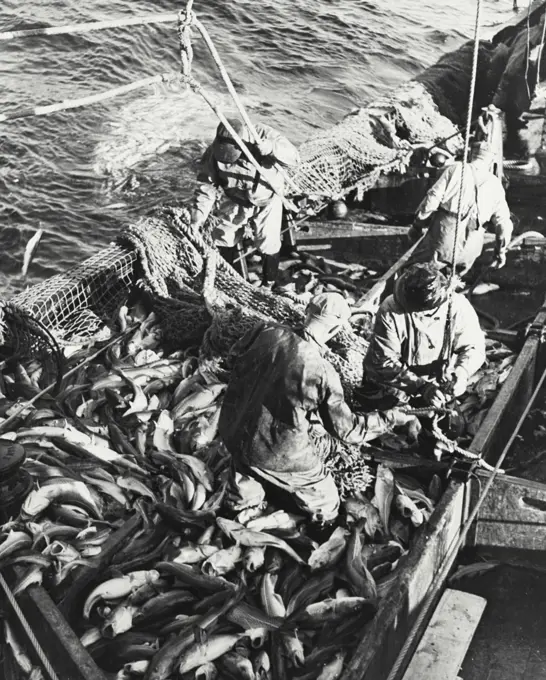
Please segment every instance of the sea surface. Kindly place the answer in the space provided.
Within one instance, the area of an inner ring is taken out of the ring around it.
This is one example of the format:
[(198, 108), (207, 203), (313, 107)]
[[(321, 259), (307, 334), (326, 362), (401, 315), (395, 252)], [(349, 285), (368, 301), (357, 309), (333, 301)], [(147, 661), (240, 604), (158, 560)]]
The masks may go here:
[[(213, 136), (218, 119), (201, 97), (178, 86), (150, 86), (104, 102), (70, 111), (0, 123), (0, 296), (8, 296), (72, 266), (108, 244), (124, 226), (162, 204), (180, 204), (192, 194), (197, 161)], [(253, 121), (270, 123), (299, 144), (320, 128), (327, 128), (355, 108), (385, 94), (473, 36), (476, 8), (473, 0), (194, 0), (194, 11), (207, 28)], [(160, 73), (176, 73), (180, 68), (180, 53), (176, 22), (72, 35), (33, 37), (0, 43), (0, 113), (91, 95)], [(185, 4), (169, 0), (3, 0), (0, 4), (0, 31), (97, 21), (179, 11)], [(194, 30), (193, 75), (227, 115), (236, 110), (203, 41)], [(487, 38), (513, 16), (512, 0), (482, 0), (481, 36)], [(25, 245), (38, 227), (45, 232), (25, 280), (20, 273)], [(520, 0), (522, 16), (528, 6)]]

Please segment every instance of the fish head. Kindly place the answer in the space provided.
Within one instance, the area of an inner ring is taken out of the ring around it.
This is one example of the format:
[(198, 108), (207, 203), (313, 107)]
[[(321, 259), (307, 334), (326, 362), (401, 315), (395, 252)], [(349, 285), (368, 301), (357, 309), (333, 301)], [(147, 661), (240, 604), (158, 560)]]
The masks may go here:
[(29, 519), (38, 515), (44, 511), (49, 506), (50, 502), (46, 495), (42, 493), (40, 489), (34, 489), (27, 497), (21, 509), (21, 517), (24, 519)]

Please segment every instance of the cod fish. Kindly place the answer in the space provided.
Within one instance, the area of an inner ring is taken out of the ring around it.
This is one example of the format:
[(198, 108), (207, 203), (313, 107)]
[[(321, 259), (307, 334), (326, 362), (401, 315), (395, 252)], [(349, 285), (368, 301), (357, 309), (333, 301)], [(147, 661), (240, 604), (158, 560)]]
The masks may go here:
[(28, 495), (24, 503), (21, 511), (23, 518), (29, 519), (43, 512), (52, 502), (68, 502), (82, 507), (96, 519), (102, 519), (102, 515), (99, 506), (97, 497), (91, 492), (86, 484), (82, 482), (67, 478), (54, 478), (45, 482), (40, 489), (34, 490)]
[(340, 651), (335, 654), (332, 660), (325, 664), (321, 672), (317, 677), (317, 680), (338, 680), (342, 673), (346, 652), (347, 651)]
[(44, 232), (40, 227), (29, 240), (26, 245), (25, 249), (23, 262), (22, 269), (22, 276), (26, 277), (30, 265), (36, 252)]
[(322, 627), (325, 623), (331, 623), (343, 620), (351, 616), (360, 615), (365, 612), (371, 615), (375, 614), (376, 608), (367, 598), (357, 597), (339, 598), (338, 599), (332, 598), (324, 600), (320, 602), (309, 604), (302, 613), (294, 615), (302, 627), (307, 626), (311, 627), (316, 626)]
[(243, 555), (243, 550), (240, 545), (236, 544), (236, 545), (223, 549), (219, 550), (214, 553), (204, 561), (201, 567), (202, 572), (207, 575), (218, 576), (224, 575), (234, 569), (236, 565), (241, 559)]
[(211, 635), (206, 642), (202, 644), (197, 643), (193, 645), (183, 653), (183, 657), (179, 667), (179, 672), (181, 675), (215, 660), (222, 656), (232, 649), (245, 634), (228, 634), (224, 635)]
[(85, 619), (89, 619), (90, 614), (95, 604), (102, 599), (107, 600), (114, 600), (119, 599), (128, 595), (134, 590), (148, 583), (152, 583), (158, 581), (160, 577), (158, 570), (142, 570), (128, 573), (124, 576), (108, 580), (97, 586), (88, 596), (84, 604), (83, 611), (83, 615)]
[(353, 591), (359, 596), (364, 598), (375, 605), (377, 601), (377, 590), (375, 582), (365, 563), (362, 553), (363, 548), (359, 528), (355, 527), (349, 540), (345, 563), (345, 571)]
[(394, 494), (394, 477), (390, 468), (380, 463), (377, 469), (377, 473), (374, 490), (374, 501), (378, 510), (386, 536), (389, 532), (389, 519), (392, 501)]
[(264, 532), (254, 531), (248, 529), (234, 521), (223, 518), (217, 518), (217, 524), (223, 532), (236, 542), (248, 547), (273, 547), (286, 553), (296, 561), (301, 564), (305, 564), (304, 560), (283, 540)]
[(340, 557), (345, 549), (347, 544), (347, 540), (348, 532), (342, 527), (337, 527), (328, 540), (311, 553), (308, 562), (311, 571), (325, 569), (334, 565)]

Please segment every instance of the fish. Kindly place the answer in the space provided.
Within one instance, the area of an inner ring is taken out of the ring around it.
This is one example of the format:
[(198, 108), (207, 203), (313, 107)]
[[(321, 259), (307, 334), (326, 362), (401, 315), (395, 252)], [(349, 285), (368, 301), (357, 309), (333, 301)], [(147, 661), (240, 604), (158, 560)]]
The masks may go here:
[(157, 594), (149, 599), (143, 604), (135, 617), (135, 622), (140, 626), (144, 626), (151, 621), (171, 616), (180, 613), (180, 610), (184, 611), (184, 608), (195, 602), (196, 598), (190, 591), (179, 589)]
[(256, 676), (256, 680), (271, 680), (271, 661), (269, 656), (265, 650), (261, 650), (254, 656), (253, 666), (254, 672)]
[(10, 648), (18, 666), (25, 675), (27, 675), (33, 670), (33, 664), (30, 658), (26, 653), (22, 645), (18, 641), (11, 625), (4, 618), (4, 630), (5, 632), (4, 639), (6, 643)]
[(147, 583), (159, 580), (161, 574), (156, 570), (143, 570), (133, 572), (121, 577), (111, 579), (102, 583), (94, 588), (88, 596), (83, 607), (83, 617), (88, 620), (92, 610), (96, 603), (103, 599), (106, 600), (115, 600), (127, 596), (135, 589)]
[(225, 589), (235, 590), (234, 584), (220, 577), (208, 575), (198, 572), (188, 565), (164, 561), (156, 564), (156, 568), (161, 572), (169, 573), (188, 585), (198, 589), (213, 592)]
[(394, 492), (394, 477), (392, 471), (385, 464), (378, 464), (377, 473), (374, 490), (375, 495), (373, 500), (378, 510), (382, 523), (385, 534), (388, 535), (389, 529), (389, 518)]
[(140, 480), (133, 476), (126, 475), (116, 477), (116, 483), (120, 488), (130, 492), (133, 494), (149, 498), (156, 504), (157, 499), (154, 493)]
[(113, 638), (121, 634), (126, 632), (132, 628), (135, 615), (138, 611), (138, 607), (130, 605), (121, 604), (112, 611), (103, 624), (101, 628), (101, 633), (104, 638)]
[(343, 527), (337, 527), (331, 535), (329, 539), (313, 551), (308, 559), (308, 564), (311, 571), (329, 568), (333, 566), (342, 555), (347, 545), (347, 538), (349, 534)]
[(218, 546), (209, 545), (205, 544), (201, 545), (196, 545), (188, 544), (179, 548), (177, 553), (172, 558), (172, 562), (190, 565), (201, 563), (219, 550)]
[(22, 276), (26, 278), (28, 271), (29, 267), (37, 250), (42, 237), (44, 233), (44, 230), (40, 228), (34, 234), (27, 243), (25, 247), (22, 269)]
[(223, 532), (236, 542), (248, 547), (255, 547), (259, 546), (266, 547), (273, 547), (284, 552), (297, 562), (301, 564), (305, 564), (304, 560), (283, 540), (270, 534), (264, 532), (252, 531), (234, 521), (223, 518), (217, 518), (217, 524)]
[(337, 652), (331, 660), (324, 665), (320, 673), (317, 677), (317, 680), (338, 680), (342, 674), (345, 658), (347, 653), (344, 649)]
[(294, 612), (299, 610), (312, 602), (316, 602), (319, 598), (327, 595), (333, 588), (335, 575), (333, 570), (318, 572), (320, 573), (305, 579), (302, 584), (299, 580), (296, 583), (297, 587), (291, 596), (287, 608), (287, 612), (290, 616)]
[(385, 544), (367, 544), (362, 547), (362, 555), (367, 567), (370, 571), (379, 565), (387, 562), (392, 563), (398, 560), (405, 551), (401, 545), (395, 541), (390, 541)]
[(247, 522), (246, 528), (255, 531), (267, 531), (282, 530), (291, 533), (297, 530), (298, 523), (303, 522), (303, 517), (290, 514), (283, 510), (279, 510), (267, 515), (263, 515)]
[(243, 553), (241, 546), (237, 544), (228, 548), (222, 549), (215, 552), (202, 563), (201, 569), (204, 574), (218, 576), (224, 575), (233, 570), (238, 562), (242, 559)]
[(83, 473), (81, 478), (101, 491), (103, 495), (108, 496), (123, 508), (127, 507), (128, 503), (127, 499), (118, 486), (114, 483), (101, 479), (97, 479), (87, 474)]
[(292, 634), (282, 634), (281, 639), (286, 655), (290, 660), (294, 668), (302, 668), (305, 664), (305, 654), (303, 645), (296, 632)]
[(282, 619), (286, 617), (286, 608), (281, 596), (275, 592), (275, 585), (277, 580), (277, 576), (266, 572), (262, 578), (260, 590), (260, 598), (265, 611), (269, 616)]
[(195, 680), (215, 680), (218, 676), (218, 671), (213, 662), (208, 662), (195, 669), (194, 676)]
[(212, 635), (204, 644), (196, 643), (184, 652), (183, 658), (179, 666), (178, 671), (181, 675), (201, 666), (206, 663), (213, 661), (221, 657), (234, 647), (244, 634), (236, 634)]
[(348, 617), (365, 614), (370, 617), (374, 615), (376, 611), (376, 607), (367, 598), (355, 597), (339, 599), (331, 598), (315, 603), (309, 604), (303, 612), (297, 612), (293, 615), (302, 627), (322, 626), (326, 623), (332, 623), (344, 620)]
[(102, 515), (97, 496), (91, 493), (87, 485), (82, 482), (66, 478), (57, 478), (46, 481), (39, 489), (31, 491), (25, 500), (21, 510), (21, 514), (23, 518), (29, 519), (38, 515), (45, 511), (51, 503), (67, 501), (73, 504), (80, 505), (90, 514), (96, 519), (102, 519)]
[(155, 427), (152, 441), (155, 448), (160, 451), (169, 451), (175, 453), (171, 443), (171, 439), (174, 431), (174, 422), (169, 412), (165, 409), (160, 412), (155, 424)]
[(140, 660), (131, 662), (124, 665), (123, 670), (131, 676), (134, 675), (143, 675), (146, 671), (149, 665), (149, 659), (142, 659)]
[(241, 680), (255, 680), (255, 674), (250, 659), (234, 651), (232, 651), (223, 655), (220, 660), (220, 665), (229, 676), (237, 678)]
[(89, 647), (102, 638), (102, 634), (100, 628), (94, 627), (89, 629), (84, 633), (80, 639), (80, 643), (81, 643), (83, 647)]
[(225, 389), (226, 385), (222, 383), (218, 383), (214, 385), (202, 386), (195, 384), (196, 389), (178, 402), (171, 411), (171, 414), (175, 425), (189, 412), (203, 409), (209, 407)]
[(366, 599), (373, 605), (377, 605), (377, 590), (375, 582), (366, 565), (362, 550), (362, 543), (360, 531), (357, 525), (353, 530), (349, 539), (345, 562), (345, 571), (352, 589), (356, 595)]
[(404, 518), (409, 518), (412, 523), (416, 528), (422, 525), (425, 519), (423, 513), (416, 505), (410, 497), (404, 493), (398, 493), (395, 497), (395, 506)]
[(24, 575), (18, 578), (17, 582), (12, 589), (13, 595), (18, 595), (31, 585), (36, 584), (41, 584), (43, 577), (42, 570), (43, 572), (43, 567), (39, 565), (34, 565), (25, 571)]
[(356, 520), (365, 520), (364, 526), (364, 530), (367, 536), (373, 540), (380, 534), (382, 536), (384, 531), (382, 522), (378, 510), (363, 494), (360, 498), (347, 498), (344, 502), (346, 512)]
[(265, 547), (250, 547), (246, 549), (243, 558), (243, 564), (246, 570), (251, 573), (255, 572), (263, 566), (265, 561)]
[(22, 549), (30, 547), (33, 542), (32, 538), (25, 532), (12, 530), (7, 535), (0, 545), (0, 561), (4, 560), (14, 553)]

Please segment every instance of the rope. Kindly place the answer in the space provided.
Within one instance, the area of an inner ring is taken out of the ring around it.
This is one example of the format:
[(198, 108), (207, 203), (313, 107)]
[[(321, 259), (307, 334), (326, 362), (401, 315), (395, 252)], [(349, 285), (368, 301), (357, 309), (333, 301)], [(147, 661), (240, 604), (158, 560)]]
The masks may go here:
[(155, 76), (144, 78), (123, 86), (107, 90), (101, 93), (77, 99), (72, 99), (57, 103), (19, 110), (12, 113), (0, 113), (0, 123), (31, 116), (47, 115), (55, 112), (72, 109), (100, 102), (129, 92), (144, 87), (157, 83), (177, 81), (181, 79), (181, 75), (174, 73), (163, 73)]
[(543, 51), (546, 37), (546, 8), (543, 20), (543, 27), (539, 47), (537, 61), (537, 70), (535, 84), (535, 91), (538, 86), (540, 81), (541, 61)]
[(44, 669), (52, 680), (59, 680), (59, 678), (36, 637), (33, 632), (16, 599), (4, 578), (0, 572), (0, 585), (4, 591), (5, 595), (17, 617), (42, 664)]
[(444, 345), (446, 350), (447, 359), (444, 363), (444, 372), (447, 367), (452, 351), (453, 338), (452, 335), (452, 317), (453, 295), (456, 283), (456, 277), (455, 266), (459, 231), (460, 227), (463, 190), (469, 147), (476, 82), (479, 50), (480, 21), (481, 9), (481, 0), (477, 0), (475, 23), (473, 56), (471, 78), (468, 103), (464, 144), (458, 200), (456, 221), (452, 255), (451, 260), (451, 268), (448, 295), (448, 306), (444, 336)]
[[(207, 31), (201, 22), (193, 14), (193, 22), (200, 32), (205, 41), (214, 61), (218, 68), (239, 112), (251, 134), (255, 143), (259, 144), (260, 138), (255, 129), (237, 93), (218, 53)], [(290, 188), (298, 194), (298, 188), (285, 171), (278, 163), (275, 163), (275, 167)], [(190, 5), (194, 0), (190, 0)]]
[(291, 201), (284, 196), (280, 190), (276, 188), (270, 183), (264, 170), (256, 160), (245, 143), (233, 128), (225, 116), (213, 102), (205, 92), (197, 81), (191, 77), (184, 79), (193, 91), (201, 95), (206, 102), (216, 114), (221, 122), (239, 146), (248, 160), (257, 171), (261, 174), (263, 178), (269, 185), (272, 191), (281, 198), (284, 206), (287, 210), (294, 212), (298, 212), (297, 206)]
[(33, 36), (52, 35), (58, 35), (80, 33), (85, 33), (98, 30), (140, 25), (146, 25), (158, 23), (163, 23), (177, 20), (178, 14), (160, 13), (162, 14), (154, 14), (142, 17), (75, 24), (68, 25), (57, 27), (50, 27), (0, 32), (0, 40), (8, 41), (18, 38), (24, 38)]
[(453, 545), (449, 549), (442, 566), (433, 583), (414, 623), (386, 680), (396, 680), (399, 676), (400, 669), (405, 661), (413, 642), (434, 602), (438, 592), (442, 586), (457, 556), (459, 550), (462, 546), (469, 530), (476, 517), (505, 458), (520, 430), (539, 392), (546, 377), (546, 369), (542, 374), (540, 379), (512, 434), (504, 448), (477, 501), (464, 524), (458, 537), (454, 539)]
[[(434, 418), (432, 422), (432, 431), (435, 437), (449, 449), (451, 453), (456, 453), (469, 460), (475, 461), (479, 467), (492, 472), (494, 469), (491, 465), (484, 461), (480, 455), (464, 449), (448, 438), (438, 427), (437, 422), (437, 418)], [(497, 473), (504, 473), (504, 471), (497, 471)]]
[(188, 0), (186, 11), (180, 11), (178, 19), (178, 33), (180, 45), (180, 52), (182, 67), (182, 72), (185, 78), (189, 78), (191, 74), (191, 68), (193, 60), (193, 50), (191, 40), (191, 30), (192, 16), (191, 11), (193, 3), (193, 0)]
[(529, 70), (530, 56), (530, 16), (532, 0), (528, 0), (528, 8), (526, 20), (526, 58), (525, 77), (525, 81), (527, 93), (527, 96), (531, 99), (528, 77)]

